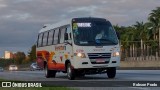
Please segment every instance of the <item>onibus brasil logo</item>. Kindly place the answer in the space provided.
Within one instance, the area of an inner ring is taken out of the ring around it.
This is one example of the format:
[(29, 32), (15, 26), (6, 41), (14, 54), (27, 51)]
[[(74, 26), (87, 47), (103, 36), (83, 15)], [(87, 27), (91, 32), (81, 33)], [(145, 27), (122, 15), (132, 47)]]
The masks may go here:
[(42, 87), (42, 84), (40, 83), (29, 83), (15, 82), (2, 82), (2, 87)]

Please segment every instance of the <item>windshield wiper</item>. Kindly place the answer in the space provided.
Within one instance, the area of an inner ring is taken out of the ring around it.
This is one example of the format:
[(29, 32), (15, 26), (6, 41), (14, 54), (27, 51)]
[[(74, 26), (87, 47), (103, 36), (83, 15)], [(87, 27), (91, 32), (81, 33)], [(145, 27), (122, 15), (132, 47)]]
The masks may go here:
[(89, 40), (91, 41), (86, 41), (89, 42), (96, 42), (93, 40)]
[[(117, 44), (117, 43), (107, 39), (98, 39), (96, 40), (102, 41), (106, 41), (112, 44)], [(102, 43), (105, 44), (107, 43)]]

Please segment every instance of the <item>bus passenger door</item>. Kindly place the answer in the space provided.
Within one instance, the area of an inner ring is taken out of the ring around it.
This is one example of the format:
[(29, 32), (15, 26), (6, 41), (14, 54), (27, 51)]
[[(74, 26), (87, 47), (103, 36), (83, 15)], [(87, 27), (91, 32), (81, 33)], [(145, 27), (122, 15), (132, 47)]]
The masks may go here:
[(56, 68), (61, 70), (65, 70), (65, 61), (71, 58), (72, 50), (71, 42), (70, 31), (71, 31), (69, 27), (70, 26), (65, 26), (60, 28), (59, 39), (59, 43), (60, 44), (56, 45), (56, 50), (58, 54), (57, 55), (57, 60), (55, 61), (59, 64), (56, 64)]
[[(71, 60), (73, 56), (73, 51), (72, 44), (71, 31), (71, 27), (69, 26), (67, 26), (65, 36), (64, 34), (65, 38), (64, 36), (65, 40), (64, 41), (66, 49), (65, 52), (64, 56), (65, 60)], [(64, 61), (64, 63), (65, 63), (65, 62)]]

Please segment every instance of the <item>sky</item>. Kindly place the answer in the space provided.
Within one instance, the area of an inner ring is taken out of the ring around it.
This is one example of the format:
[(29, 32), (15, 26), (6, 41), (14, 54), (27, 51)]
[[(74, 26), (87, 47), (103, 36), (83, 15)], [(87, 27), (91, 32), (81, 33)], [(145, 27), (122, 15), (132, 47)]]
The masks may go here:
[(76, 17), (100, 17), (107, 18), (111, 23), (115, 25), (126, 26), (133, 25), (137, 21), (141, 22), (142, 21), (146, 22), (147, 20), (148, 14), (152, 11), (150, 10), (156, 9), (156, 7), (160, 6), (160, 0), (0, 0), (0, 56), (1, 58), (4, 54), (5, 49), (6, 50), (14, 52), (21, 51), (27, 53), (30, 49), (33, 44), (35, 44), (37, 37), (38, 31), (42, 28), (44, 24), (50, 24), (58, 22), (65, 19)]

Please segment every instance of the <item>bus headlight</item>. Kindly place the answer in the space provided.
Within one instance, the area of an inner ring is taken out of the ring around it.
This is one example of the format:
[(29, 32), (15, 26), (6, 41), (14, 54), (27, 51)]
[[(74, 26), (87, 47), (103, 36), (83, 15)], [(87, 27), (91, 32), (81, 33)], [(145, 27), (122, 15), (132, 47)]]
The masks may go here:
[(76, 56), (83, 58), (86, 58), (85, 53), (75, 53), (75, 57)]
[(113, 55), (113, 57), (120, 56), (120, 53), (118, 52), (114, 52)]
[(15, 70), (18, 70), (18, 67), (15, 67)]

